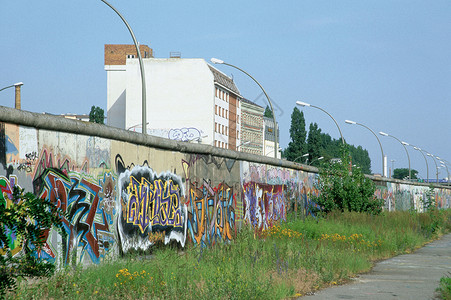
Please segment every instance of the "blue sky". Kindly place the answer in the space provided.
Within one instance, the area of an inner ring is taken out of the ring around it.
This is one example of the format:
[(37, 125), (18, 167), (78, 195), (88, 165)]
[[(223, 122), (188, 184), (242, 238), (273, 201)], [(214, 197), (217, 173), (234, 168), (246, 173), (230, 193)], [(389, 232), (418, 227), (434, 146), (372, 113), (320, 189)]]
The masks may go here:
[[(249, 72), (263, 85), (278, 109), (276, 116), (281, 128), (281, 147), (286, 147), (289, 141), (290, 116), (297, 100), (307, 102), (325, 109), (337, 120), (348, 143), (361, 146), (369, 151), (373, 172), (381, 173), (381, 151), (375, 137), (363, 127), (347, 125), (343, 120), (348, 119), (364, 124), (377, 132), (384, 131), (402, 140), (420, 147), (451, 162), (451, 135), (449, 129), (451, 106), (451, 2), (447, 0), (423, 1), (386, 0), (370, 1), (178, 1), (146, 0), (118, 1), (109, 1), (122, 13), (132, 27), (139, 42), (151, 46), (159, 58), (168, 57), (171, 51), (179, 51), (184, 58), (220, 58)], [(22, 109), (35, 112), (62, 113), (89, 113), (92, 104), (106, 109), (106, 73), (103, 66), (104, 44), (132, 44), (131, 37), (123, 23), (113, 11), (99, 0), (63, 1), (59, 0), (31, 1), (2, 1), (0, 13), (0, 88), (22, 80)], [(217, 66), (225, 73), (233, 76), (243, 96), (266, 106), (257, 85), (246, 76), (227, 66)], [(395, 168), (408, 167), (406, 154), (400, 143), (394, 139), (380, 136), (384, 152)], [(303, 108), (306, 123), (316, 122), (322, 130), (335, 138), (340, 137), (336, 126), (326, 114), (314, 108)], [(408, 147), (412, 168), (419, 170), (421, 177), (426, 178), (426, 164), (420, 153)], [(14, 107), (14, 89), (0, 91), (0, 105)], [(429, 178), (435, 178), (435, 164), (429, 157)], [(447, 177), (446, 170), (440, 169), (440, 177)]]

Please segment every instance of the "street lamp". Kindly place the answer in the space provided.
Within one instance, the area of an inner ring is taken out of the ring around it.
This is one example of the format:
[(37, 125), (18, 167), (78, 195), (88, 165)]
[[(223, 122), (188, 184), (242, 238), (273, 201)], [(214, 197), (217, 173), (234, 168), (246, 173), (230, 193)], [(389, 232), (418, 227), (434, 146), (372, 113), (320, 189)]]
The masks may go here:
[(324, 159), (324, 158), (322, 155), (321, 157), (313, 159), (308, 165), (311, 165), (316, 159), (318, 161)]
[(21, 109), (20, 91), (21, 87), (23, 84), (23, 82), (18, 82), (14, 84), (0, 89), (0, 91), (2, 91), (9, 88), (14, 87), (15, 87), (15, 108), (17, 109)]
[(446, 168), (447, 172), (447, 183), (449, 186), (449, 172), (448, 167), (445, 163), (445, 161), (441, 160), (440, 159), (441, 166), (445, 168)]
[(353, 121), (349, 120), (345, 120), (345, 123), (353, 125), (359, 125), (369, 130), (376, 138), (380, 146), (381, 151), (382, 155), (382, 173), (381, 171), (382, 176), (386, 176), (385, 171), (386, 170), (385, 165), (385, 158), (382, 146), (380, 140), (374, 131), (372, 130), (368, 127), (363, 124)]
[(427, 156), (433, 157), (432, 158), (436, 166), (436, 181), (437, 179), (436, 183), (438, 184), (439, 179), (438, 178), (438, 166), (435, 160), (435, 156), (427, 152), (426, 151)]
[(242, 69), (234, 65), (227, 63), (222, 60), (215, 58), (211, 58), (211, 62), (215, 64), (221, 64), (229, 66), (234, 68), (237, 69), (250, 77), (261, 89), (265, 95), (267, 99), (271, 109), (273, 117), (275, 135), (274, 133), (275, 140), (274, 143), (274, 155), (276, 159), (278, 158), (276, 149), (278, 149), (277, 143), (278, 139), (278, 131), (277, 124), (275, 116), (275, 111), (274, 111), (272, 103), (268, 95), (261, 84), (252, 76), (248, 73)]
[(406, 152), (408, 158), (409, 168), (409, 173), (408, 178), (410, 182), (411, 178), (411, 171), (410, 156), (409, 156), (407, 148), (404, 146), (409, 145), (409, 144), (400, 140), (397, 138), (389, 134), (383, 132), (379, 132), (379, 134), (383, 136), (387, 136), (391, 137), (395, 139), (399, 142), (401, 143), (401, 144), (404, 148)]
[(252, 142), (251, 141), (247, 141), (243, 143), (242, 143), (236, 147), (237, 152), (239, 148), (239, 147), (246, 146), (244, 145), (248, 145)]
[(340, 128), (338, 124), (334, 118), (328, 112), (321, 108), (317, 106), (311, 105), (311, 104), (299, 101), (297, 101), (296, 104), (302, 107), (306, 107), (305, 106), (309, 107), (313, 107), (318, 109), (324, 112), (328, 115), (330, 116), (335, 123), (339, 131), (343, 145), (345, 144), (341, 129)]
[(416, 150), (420, 152), (424, 158), (425, 160), (427, 171), (427, 181), (429, 184), (429, 173), (427, 159), (423, 152), (423, 151), (425, 151), (420, 148), (413, 145), (409, 145), (411, 146)]
[(108, 6), (119, 16), (126, 26), (130, 33), (132, 37), (134, 44), (136, 48), (140, 66), (141, 77), (142, 91), (142, 128), (143, 128), (142, 132), (143, 134), (147, 134), (147, 130), (146, 109), (146, 90), (145, 79), (144, 66), (141, 54), (139, 47), (139, 45), (131, 28), (128, 23), (125, 19), (116, 8), (114, 8), (111, 4), (104, 0), (100, 0)]
[(300, 158), (306, 157), (309, 156), (309, 153), (305, 153), (307, 154), (304, 154), (294, 159), (296, 160), (292, 161), (295, 162)]
[[(270, 153), (275, 152), (275, 150), (273, 150), (269, 151), (266, 155), (267, 157)], [(281, 151), (282, 149), (283, 148), (278, 148), (278, 151)], [(277, 153), (278, 152), (276, 152), (276, 153)], [(276, 158), (277, 158), (277, 157), (276, 156)]]
[(7, 86), (1, 89), (0, 90), (1, 91), (5, 90), (5, 89), (18, 86), (22, 86), (23, 84), (23, 82), (19, 82), (14, 84), (13, 85)]

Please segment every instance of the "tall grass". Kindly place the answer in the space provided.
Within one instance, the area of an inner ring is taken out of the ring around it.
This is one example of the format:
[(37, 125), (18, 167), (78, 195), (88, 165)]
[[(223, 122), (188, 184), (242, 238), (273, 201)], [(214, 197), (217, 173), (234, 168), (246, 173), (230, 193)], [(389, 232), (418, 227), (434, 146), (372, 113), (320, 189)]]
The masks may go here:
[(92, 298), (101, 299), (168, 299), (279, 299), (304, 294), (327, 285), (338, 284), (347, 280), (356, 274), (370, 269), (374, 260), (386, 258), (401, 253), (412, 251), (451, 228), (451, 210), (439, 211), (436, 215), (405, 212), (384, 213), (378, 216), (355, 213), (333, 213), (322, 219), (291, 220), (274, 226), (262, 232), (256, 232), (245, 226), (233, 243), (216, 245), (210, 248), (187, 246), (184, 250), (174, 246), (156, 248), (150, 257), (135, 255), (91, 267), (62, 270), (49, 279), (43, 279), (35, 283), (21, 282), (16, 293), (11, 293), (6, 297), (13, 299), (61, 298), (86, 299)]

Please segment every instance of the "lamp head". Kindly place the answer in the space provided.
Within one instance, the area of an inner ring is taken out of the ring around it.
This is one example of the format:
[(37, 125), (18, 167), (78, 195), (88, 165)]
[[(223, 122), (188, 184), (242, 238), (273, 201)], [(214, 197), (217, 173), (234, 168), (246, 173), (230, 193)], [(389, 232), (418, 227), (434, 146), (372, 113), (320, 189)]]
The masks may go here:
[(23, 84), (23, 82), (17, 82), (19, 83), (15, 83), (14, 86), (22, 86)]
[(211, 60), (210, 61), (215, 64), (223, 64), (224, 62), (225, 61), (215, 58), (211, 58)]
[(305, 153), (307, 154), (302, 155), (302, 157), (305, 157), (309, 155), (309, 153)]
[(410, 145), (406, 142), (402, 141), (401, 143), (406, 146)]
[(388, 134), (384, 132), (379, 132), (380, 135), (384, 136), (388, 136)]
[(345, 120), (345, 123), (354, 125), (357, 123), (355, 121), (347, 120)]
[(303, 107), (306, 106), (308, 107), (312, 105), (309, 104), (301, 101), (296, 101), (296, 104)]

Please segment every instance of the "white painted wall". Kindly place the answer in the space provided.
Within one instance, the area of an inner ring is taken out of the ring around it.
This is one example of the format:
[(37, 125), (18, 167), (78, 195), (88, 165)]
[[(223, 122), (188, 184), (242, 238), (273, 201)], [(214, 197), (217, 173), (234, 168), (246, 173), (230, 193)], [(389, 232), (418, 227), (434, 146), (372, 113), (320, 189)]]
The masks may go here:
[(125, 93), (126, 85), (126, 69), (124, 65), (105, 65), (105, 69), (107, 72), (107, 125), (125, 129), (125, 121), (126, 109), (125, 105), (126, 99), (126, 91)]
[[(212, 144), (214, 136), (214, 78), (205, 60), (201, 59), (163, 59), (149, 58), (143, 60), (146, 78), (147, 100), (147, 118), (149, 133), (168, 132), (172, 129), (182, 131), (187, 128), (191, 132), (199, 131), (203, 143)], [(139, 63), (138, 59), (127, 59), (126, 66), (125, 86), (126, 90), (125, 117), (125, 129), (142, 123), (141, 110), (141, 81)], [(117, 79), (112, 77), (111, 83)]]

